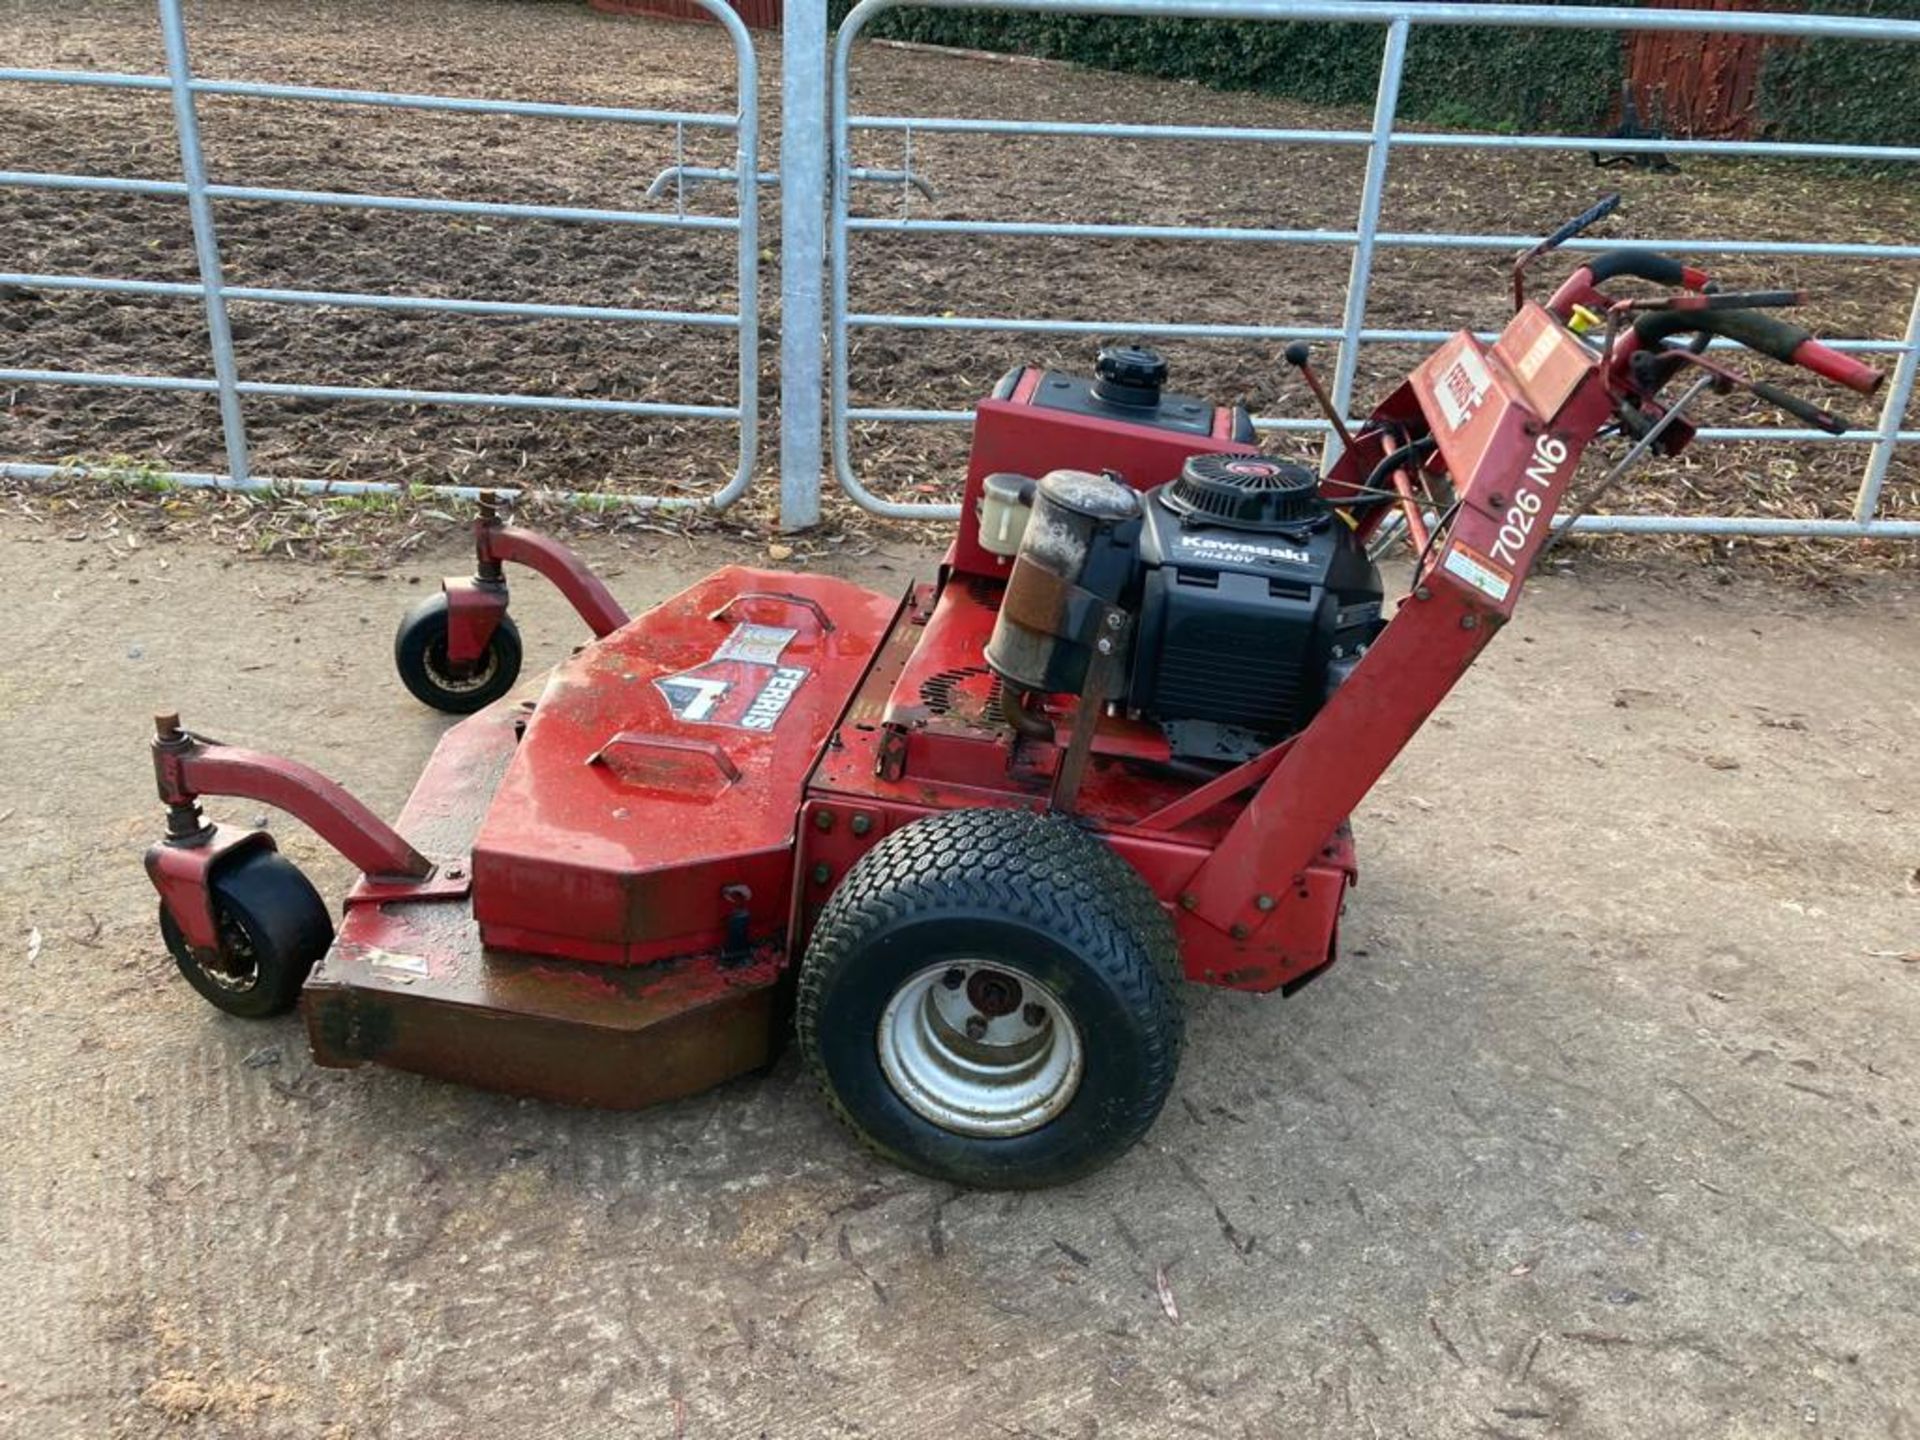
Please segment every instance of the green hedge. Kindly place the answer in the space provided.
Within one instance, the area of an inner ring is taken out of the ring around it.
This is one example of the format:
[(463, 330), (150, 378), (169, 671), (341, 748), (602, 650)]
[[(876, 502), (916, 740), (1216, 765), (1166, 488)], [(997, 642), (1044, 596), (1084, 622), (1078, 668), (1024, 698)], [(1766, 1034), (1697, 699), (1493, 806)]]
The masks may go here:
[[(1777, 45), (1770, 50), (1761, 74), (1759, 107), (1766, 132), (1777, 137), (1850, 143), (1920, 145), (1920, 44), (1872, 44), (1821, 39), (1799, 45)], [(1910, 20), (1920, 19), (1919, 0), (1804, 0), (1797, 8), (1815, 12)]]
[[(1257, 90), (1317, 103), (1371, 105), (1384, 35), (1381, 26), (1109, 18), (1055, 14), (936, 10), (907, 7), (889, 12), (868, 28), (870, 34), (948, 46), (1017, 53), (1204, 83), (1215, 88)], [(1609, 126), (1624, 69), (1622, 37), (1614, 32), (1418, 26), (1411, 33), (1399, 114), (1405, 119), (1496, 131), (1591, 131)], [(1774, 136), (1868, 143), (1913, 144), (1920, 118), (1920, 46), (1823, 41), (1775, 47), (1761, 75), (1761, 128)], [(1807, 10), (1906, 18), (1920, 17), (1920, 0), (1810, 0)], [(851, 0), (833, 0), (835, 23), (851, 8)]]
[[(890, 12), (868, 28), (870, 34), (948, 46), (1017, 53), (1204, 83), (1215, 88), (1265, 91), (1315, 103), (1372, 105), (1385, 33), (1382, 26), (1157, 19), (1142, 20), (1053, 14), (931, 10), (908, 7)], [(1590, 126), (1603, 123), (1617, 92), (1620, 63), (1619, 36), (1606, 32), (1519, 30), (1485, 27), (1417, 28), (1411, 34), (1399, 113), (1405, 118), (1505, 130)], [(835, 0), (835, 22), (851, 7), (850, 0)]]

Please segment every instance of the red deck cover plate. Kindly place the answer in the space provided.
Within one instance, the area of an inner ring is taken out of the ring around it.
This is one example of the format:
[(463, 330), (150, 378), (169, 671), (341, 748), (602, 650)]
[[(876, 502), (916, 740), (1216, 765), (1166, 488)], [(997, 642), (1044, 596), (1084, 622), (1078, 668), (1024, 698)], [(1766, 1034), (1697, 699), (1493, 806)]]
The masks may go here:
[(790, 907), (793, 835), (806, 773), (886, 631), (899, 602), (838, 579), (727, 567), (582, 650), (554, 670), (476, 839), (473, 854), (474, 911), (488, 947), (619, 964), (720, 949), (738, 939), (742, 915), (751, 942), (782, 940)]

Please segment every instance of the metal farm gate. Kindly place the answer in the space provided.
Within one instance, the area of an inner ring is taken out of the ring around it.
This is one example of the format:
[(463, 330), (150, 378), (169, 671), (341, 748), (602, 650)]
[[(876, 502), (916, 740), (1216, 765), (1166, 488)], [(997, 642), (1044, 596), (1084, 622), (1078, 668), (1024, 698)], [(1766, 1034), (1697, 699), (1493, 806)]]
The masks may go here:
[[(1662, 34), (1708, 30), (1718, 35), (1830, 36), (1920, 43), (1920, 23), (1790, 14), (1533, 5), (1350, 3), (1340, 0), (862, 0), (838, 29), (833, 72), (833, 154), (840, 174), (850, 171), (854, 133), (894, 133), (909, 159), (914, 136), (934, 134), (1038, 135), (1362, 149), (1367, 159), (1352, 228), (1302, 230), (1182, 225), (1067, 224), (1009, 217), (959, 220), (854, 214), (845, 183), (831, 190), (831, 429), (838, 482), (862, 505), (886, 516), (952, 516), (956, 507), (888, 501), (874, 495), (854, 468), (850, 430), (852, 423), (962, 424), (967, 413), (852, 406), (848, 336), (853, 329), (1197, 339), (1318, 340), (1338, 342), (1333, 401), (1344, 413), (1351, 404), (1359, 346), (1374, 342), (1441, 342), (1450, 331), (1369, 327), (1368, 294), (1375, 254), (1387, 248), (1515, 253), (1537, 237), (1514, 234), (1383, 231), (1379, 223), (1390, 158), (1395, 149), (1610, 151), (1920, 162), (1920, 147), (1702, 140), (1644, 140), (1401, 130), (1396, 119), (1410, 31), (1417, 24), (1626, 30)], [(1276, 129), (858, 113), (850, 96), (849, 67), (854, 45), (867, 25), (884, 13), (908, 5), (945, 10), (994, 10), (1133, 17), (1372, 23), (1385, 33), (1373, 121), (1365, 130)], [(853, 312), (849, 305), (849, 240), (854, 234), (882, 232), (956, 236), (1151, 240), (1286, 247), (1336, 247), (1351, 254), (1339, 328), (1249, 324), (1158, 324), (1115, 315), (1053, 320), (1024, 316)], [(1920, 294), (1918, 287), (1903, 340), (1836, 338), (1834, 348), (1898, 357), (1876, 428), (1838, 438), (1817, 430), (1780, 427), (1702, 429), (1702, 439), (1867, 444), (1868, 457), (1850, 520), (1788, 520), (1775, 517), (1594, 515), (1577, 522), (1582, 531), (1920, 537), (1920, 521), (1876, 519), (1880, 494), (1897, 445), (1920, 438), (1920, 431), (1901, 431), (1920, 358)], [(1635, 244), (1678, 255), (1818, 256), (1920, 260), (1920, 236), (1889, 244), (1791, 242), (1744, 238), (1687, 239), (1654, 236), (1576, 239), (1566, 249), (1595, 251)], [(1327, 432), (1319, 419), (1256, 420), (1262, 430)]]
[[(1447, 332), (1369, 325), (1368, 296), (1375, 256), (1384, 249), (1514, 252), (1532, 235), (1383, 230), (1380, 218), (1392, 154), (1413, 149), (1595, 151), (1916, 163), (1920, 147), (1412, 131), (1396, 123), (1409, 35), (1415, 25), (1605, 29), (1642, 37), (1636, 54), (1660, 54), (1669, 37), (1708, 35), (1729, 54), (1754, 37), (1920, 43), (1920, 23), (1823, 15), (1679, 8), (1286, 0), (863, 0), (842, 23), (828, 64), (827, 0), (784, 0), (779, 173), (760, 174), (755, 45), (740, 15), (723, 0), (684, 0), (726, 29), (737, 62), (734, 109), (696, 112), (355, 90), (198, 77), (191, 68), (180, 0), (157, 0), (166, 56), (165, 75), (0, 68), (0, 82), (167, 92), (182, 159), (178, 180), (0, 170), (0, 192), (16, 187), (173, 197), (187, 204), (199, 282), (0, 272), (0, 285), (198, 301), (205, 308), (209, 372), (198, 376), (5, 368), (7, 386), (71, 385), (212, 394), (220, 403), (227, 469), (170, 476), (185, 485), (354, 494), (402, 489), (392, 483), (327, 481), (255, 473), (242, 405), (249, 396), (607, 413), (644, 425), (661, 418), (707, 422), (736, 430), (732, 478), (705, 495), (591, 497), (644, 505), (728, 506), (751, 485), (756, 452), (760, 369), (758, 185), (778, 184), (781, 199), (780, 488), (782, 523), (798, 529), (817, 521), (827, 466), (854, 501), (885, 515), (953, 516), (956, 507), (882, 500), (860, 476), (851, 447), (853, 424), (962, 425), (968, 413), (854, 406), (848, 335), (855, 330), (1336, 342), (1335, 403), (1349, 407), (1361, 345), (1441, 341)], [(1383, 57), (1371, 123), (1351, 129), (1269, 128), (859, 113), (849, 72), (856, 43), (875, 18), (902, 5), (1150, 18), (1355, 22), (1380, 26)], [(225, 285), (213, 202), (226, 200), (725, 232), (735, 237), (737, 300), (731, 310), (667, 310)], [(619, 210), (211, 183), (200, 141), (196, 99), (205, 95), (668, 127), (680, 145), (691, 130), (732, 133), (735, 155), (729, 168), (672, 167), (648, 191), (655, 208)], [(734, 331), (740, 372), (737, 397), (727, 405), (610, 400), (568, 395), (375, 388), (250, 380), (237, 369), (227, 309), (233, 302), (685, 326)], [(850, 238), (868, 231), (966, 237), (1149, 239), (1259, 247), (1330, 247), (1349, 256), (1339, 326), (1136, 322), (1124, 316), (853, 312), (850, 306)], [(1352, 225), (1317, 230), (1191, 225), (1065, 224), (1011, 215), (952, 220), (911, 213), (913, 137), (931, 134), (1110, 137), (1146, 142), (1209, 141), (1244, 147), (1338, 147), (1365, 156)], [(1920, 538), (1920, 520), (1879, 518), (1880, 495), (1897, 447), (1920, 438), (1903, 425), (1920, 362), (1920, 290), (1902, 338), (1842, 337), (1836, 347), (1885, 357), (1893, 370), (1876, 426), (1846, 438), (1779, 426), (1703, 431), (1705, 439), (1864, 444), (1866, 464), (1849, 520), (1800, 520), (1732, 515), (1590, 516), (1581, 529), (1645, 532)], [(1920, 237), (1880, 243), (1791, 242), (1746, 236), (1682, 239), (1576, 240), (1568, 248), (1594, 251), (1632, 242), (1682, 254), (1920, 260)], [(732, 215), (690, 214), (678, 198), (689, 181), (728, 181), (735, 195)], [(898, 168), (861, 168), (852, 163), (853, 136), (878, 132), (899, 138)], [(857, 213), (852, 187), (870, 181), (897, 185), (903, 203), (894, 214)], [(75, 472), (76, 467), (0, 462), (0, 473), (25, 480)], [(1271, 419), (1266, 430), (1322, 432), (1320, 420)], [(428, 487), (468, 495), (474, 487)]]
[[(736, 110), (721, 114), (408, 94), (196, 77), (190, 63), (182, 0), (157, 0), (168, 73), (164, 75), (0, 68), (0, 82), (169, 92), (183, 173), (179, 181), (0, 170), (0, 186), (168, 197), (186, 201), (199, 275), (199, 283), (0, 272), (0, 285), (201, 301), (207, 322), (210, 376), (0, 369), (0, 383), (122, 388), (217, 395), (227, 463), (225, 473), (170, 473), (167, 478), (185, 486), (385, 494), (403, 488), (387, 482), (322, 481), (254, 474), (242, 403), (245, 396), (608, 414), (730, 423), (737, 429), (736, 465), (723, 486), (703, 497), (615, 497), (640, 505), (702, 505), (722, 509), (745, 491), (752, 477), (758, 426), (759, 315), (757, 60), (748, 28), (723, 0), (692, 0), (726, 28), (737, 56)], [(458, 200), (423, 196), (326, 192), (209, 182), (195, 103), (202, 94), (465, 114), (503, 115), (672, 128), (677, 153), (689, 129), (732, 131), (736, 138), (734, 168), (701, 172), (682, 166), (668, 171), (653, 188), (681, 195), (680, 168), (693, 178), (733, 180), (738, 202), (733, 216), (692, 215), (682, 205), (646, 211)], [(547, 304), (412, 295), (227, 286), (212, 202), (229, 199), (499, 219), (529, 219), (733, 233), (737, 237), (737, 305), (732, 312)], [(718, 328), (736, 332), (740, 382), (731, 406), (599, 399), (565, 395), (336, 386), (247, 380), (238, 373), (228, 309), (233, 302)], [(18, 479), (84, 472), (85, 467), (6, 463), (3, 472)], [(463, 486), (426, 487), (438, 493), (472, 496), (477, 489)]]

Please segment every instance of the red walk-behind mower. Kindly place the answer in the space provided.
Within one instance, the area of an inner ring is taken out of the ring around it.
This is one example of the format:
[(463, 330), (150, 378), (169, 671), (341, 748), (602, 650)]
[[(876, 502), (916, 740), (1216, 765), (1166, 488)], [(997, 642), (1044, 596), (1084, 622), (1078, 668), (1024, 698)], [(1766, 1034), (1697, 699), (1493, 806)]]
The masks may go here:
[[(1516, 312), (1492, 346), (1458, 333), (1350, 433), (1327, 475), (1258, 453), (1247, 414), (1164, 391), (1165, 364), (1145, 349), (1103, 351), (1094, 379), (1018, 368), (977, 408), (960, 530), (935, 576), (891, 597), (830, 577), (729, 567), (634, 619), (563, 546), (479, 512), (476, 571), (412, 611), (395, 640), (401, 678), (427, 704), (469, 717), (446, 731), (394, 828), (306, 766), (200, 738), (163, 715), (152, 751), (169, 828), (147, 855), (166, 943), (193, 988), (229, 1014), (271, 1016), (301, 1002), (320, 1065), (378, 1064), (568, 1103), (631, 1108), (687, 1094), (768, 1065), (790, 1023), (827, 1099), (862, 1139), (896, 1163), (967, 1186), (1036, 1187), (1088, 1173), (1136, 1143), (1167, 1099), (1182, 1046), (1181, 979), (1246, 991), (1293, 991), (1332, 963), (1344, 894), (1357, 875), (1347, 816), (1513, 611), (1590, 440), (1617, 432), (1638, 455), (1681, 450), (1694, 434), (1681, 412), (1701, 391), (1745, 387), (1816, 426), (1841, 424), (1823, 410), (1728, 370), (1706, 346), (1720, 336), (1868, 393), (1879, 375), (1764, 312), (1795, 294), (1715, 294), (1705, 274), (1648, 251), (1618, 250), (1582, 264), (1545, 305), (1524, 299), (1525, 261), (1606, 211), (1604, 203), (1515, 265)], [(291, 812), (359, 868), (340, 924), (266, 833), (206, 821), (201, 797), (240, 796)], [(595, 635), (541, 681), (515, 689), (522, 648), (507, 610), (506, 561), (557, 583)], [(1390, 619), (1374, 550), (1401, 524), (1416, 560)], [(1656, 300), (1613, 300), (1599, 288), (1628, 275), (1675, 292)]]

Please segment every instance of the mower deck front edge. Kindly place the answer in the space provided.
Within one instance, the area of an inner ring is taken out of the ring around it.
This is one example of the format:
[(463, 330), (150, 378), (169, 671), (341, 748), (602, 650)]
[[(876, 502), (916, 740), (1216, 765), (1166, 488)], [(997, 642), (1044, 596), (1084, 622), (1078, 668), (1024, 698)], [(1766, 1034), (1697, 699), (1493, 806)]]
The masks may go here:
[[(629, 968), (491, 951), (483, 948), (469, 898), (377, 902), (351, 902), (336, 941), (306, 983), (304, 1008), (313, 1056), (323, 1067), (350, 1068), (372, 1063), (490, 1089), (573, 1104), (632, 1109), (697, 1092), (765, 1065), (774, 1053), (779, 1017), (775, 989), (783, 957), (775, 946), (759, 946), (743, 958), (700, 953)], [(400, 817), (398, 829), (436, 854), (466, 854), (516, 747), (526, 709), (511, 697), (451, 728), (441, 740)]]

